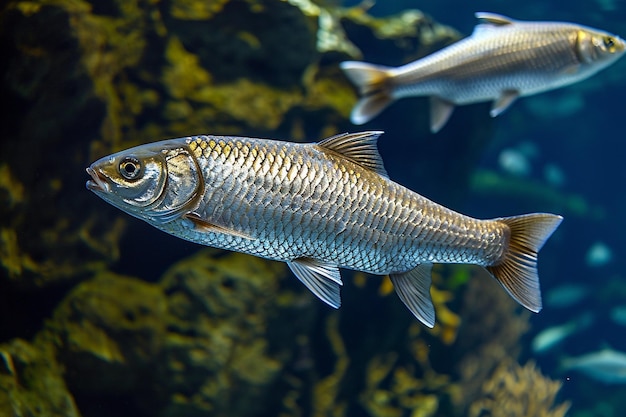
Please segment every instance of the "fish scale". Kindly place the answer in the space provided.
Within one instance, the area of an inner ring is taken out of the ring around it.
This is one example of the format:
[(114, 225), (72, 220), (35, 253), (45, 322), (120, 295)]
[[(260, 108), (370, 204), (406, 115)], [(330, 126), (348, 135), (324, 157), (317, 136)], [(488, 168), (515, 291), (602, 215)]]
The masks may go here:
[(333, 307), (340, 307), (340, 267), (382, 275), (389, 274), (399, 296), (416, 317), (429, 326), (434, 325), (434, 309), (429, 295), (431, 263), (470, 263), (486, 267), (517, 300), (535, 312), (542, 307), (536, 268), (536, 253), (560, 222), (561, 216), (541, 213), (480, 221), (437, 204), (389, 179), (376, 148), (376, 141), (381, 132), (361, 132), (334, 136), (315, 144), (294, 143), (255, 138), (200, 136), (176, 139), (139, 146), (95, 161), (86, 171), (93, 177), (86, 186), (108, 202), (170, 234), (199, 244), (242, 252), (287, 263), (298, 278), (321, 299)]
[[(409, 270), (423, 262), (451, 262), (487, 264), (500, 256), (506, 236), (504, 225), (494, 222), (476, 220), (445, 209), (406, 189), (357, 165), (306, 145), (294, 143), (276, 145), (264, 140), (249, 139), (244, 143), (241, 139), (200, 137), (191, 140), (189, 146), (196, 157), (207, 183), (216, 182), (222, 185), (220, 194), (208, 193), (196, 211), (207, 218), (221, 208), (230, 208), (220, 213), (220, 223), (259, 239), (252, 240), (217, 234), (198, 233), (192, 229), (185, 229), (182, 237), (210, 246), (239, 250), (272, 259), (285, 261), (305, 256), (332, 262), (342, 267), (378, 274)], [(305, 177), (288, 181), (288, 172), (293, 165), (301, 167), (303, 156), (310, 162)], [(303, 190), (313, 190), (309, 203), (294, 210), (290, 208), (295, 196), (302, 195)], [(500, 237), (500, 244), (484, 245), (483, 235), (494, 234)], [(381, 250), (373, 253), (362, 246), (367, 241), (381, 242)], [(418, 206), (425, 214), (407, 219), (406, 212), (419, 213)], [(267, 173), (260, 185), (254, 185), (263, 171)], [(362, 200), (362, 205), (344, 204), (346, 199), (352, 201)], [(459, 231), (458, 224), (471, 224), (462, 228), (473, 233)], [(291, 244), (276, 244), (284, 240), (287, 235)], [(374, 229), (366, 228), (373, 223), (383, 224)], [(455, 245), (453, 253), (445, 249)], [(262, 244), (269, 239), (270, 245)]]

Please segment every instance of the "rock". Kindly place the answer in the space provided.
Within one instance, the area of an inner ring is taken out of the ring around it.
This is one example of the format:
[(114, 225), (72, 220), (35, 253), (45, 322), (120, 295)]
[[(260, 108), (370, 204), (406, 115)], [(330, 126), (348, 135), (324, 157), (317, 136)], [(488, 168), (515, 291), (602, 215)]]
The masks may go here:
[(54, 359), (54, 346), (53, 341), (40, 336), (32, 344), (20, 339), (15, 339), (8, 343), (0, 345), (0, 415), (15, 417), (80, 417), (81, 415), (63, 379), (62, 368)]
[(52, 334), (58, 342), (57, 357), (67, 370), (66, 379), (74, 395), (93, 395), (106, 393), (120, 395), (136, 390), (138, 386), (142, 386), (146, 374), (151, 372), (155, 360), (162, 351), (167, 335), (168, 301), (160, 286), (129, 277), (104, 272), (76, 286), (67, 296), (55, 311), (52, 319), (46, 324), (46, 331)]
[[(295, 295), (280, 290), (280, 280), (288, 273), (284, 264), (270, 263), (254, 257), (233, 253), (221, 254), (214, 250), (205, 250), (173, 266), (163, 277), (161, 283), (169, 298), (169, 332), (163, 354), (155, 366), (164, 404), (158, 415), (163, 417), (176, 416), (251, 416), (258, 415), (270, 401), (269, 395), (284, 367), (293, 360), (297, 332), (304, 333), (310, 330), (311, 304), (302, 304)], [(301, 318), (297, 320), (284, 320), (294, 310)]]

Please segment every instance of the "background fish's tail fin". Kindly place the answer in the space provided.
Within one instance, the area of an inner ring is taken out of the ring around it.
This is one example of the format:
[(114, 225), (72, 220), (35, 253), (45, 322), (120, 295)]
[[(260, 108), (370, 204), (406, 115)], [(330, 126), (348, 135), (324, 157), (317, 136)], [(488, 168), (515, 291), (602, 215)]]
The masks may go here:
[(339, 65), (350, 81), (358, 88), (361, 98), (352, 110), (351, 119), (352, 123), (359, 125), (366, 123), (377, 115), (393, 101), (388, 83), (390, 76), (388, 71), (392, 68), (354, 61), (345, 61)]
[(487, 267), (488, 271), (494, 276), (513, 298), (526, 308), (534, 312), (539, 312), (542, 307), (540, 288), (537, 270), (537, 253), (562, 221), (563, 217), (553, 214), (538, 213), (532, 214), (494, 219), (496, 221), (506, 224), (510, 230), (509, 244), (502, 259), (499, 263)]

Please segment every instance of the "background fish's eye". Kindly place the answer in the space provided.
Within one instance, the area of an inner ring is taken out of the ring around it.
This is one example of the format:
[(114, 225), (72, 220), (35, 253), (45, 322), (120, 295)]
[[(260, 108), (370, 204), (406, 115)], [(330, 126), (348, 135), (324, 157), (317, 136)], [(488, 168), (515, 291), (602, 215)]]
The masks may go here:
[(118, 169), (121, 175), (126, 179), (131, 180), (135, 179), (139, 176), (141, 169), (141, 164), (139, 160), (133, 157), (125, 157), (119, 164)]
[(616, 43), (614, 38), (609, 36), (605, 36), (603, 39), (604, 46), (610, 51), (612, 51), (615, 49)]

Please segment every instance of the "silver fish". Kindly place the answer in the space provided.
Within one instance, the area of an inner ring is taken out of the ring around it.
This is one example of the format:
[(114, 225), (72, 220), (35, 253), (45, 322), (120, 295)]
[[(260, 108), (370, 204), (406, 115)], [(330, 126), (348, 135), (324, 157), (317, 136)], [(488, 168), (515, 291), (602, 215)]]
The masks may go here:
[(598, 381), (608, 384), (626, 384), (626, 353), (608, 348), (577, 357), (564, 359), (561, 365), (562, 369), (578, 371)]
[(447, 209), (390, 180), (384, 168), (376, 144), (381, 131), (335, 135), (318, 143), (303, 144), (243, 137), (197, 136), (168, 140), (131, 148), (96, 161), (86, 170), (91, 177), (86, 187), (114, 206), (174, 236), (205, 245), (242, 252), (287, 263), (295, 275), (320, 299), (336, 309), (340, 306), (341, 267), (380, 275), (389, 274), (399, 297), (420, 321), (432, 328), (436, 319), (429, 289), (431, 281), (430, 272), (433, 263), (469, 263), (485, 266), (518, 302), (536, 313), (542, 308), (536, 267), (538, 251), (563, 219), (559, 215), (535, 214), (486, 220), (478, 220)]
[(586, 312), (564, 324), (547, 328), (538, 333), (532, 340), (531, 345), (533, 352), (537, 354), (544, 354), (552, 350), (563, 343), (569, 338), (575, 334), (585, 330), (594, 323), (594, 317), (592, 313)]
[(474, 15), (480, 20), (471, 36), (423, 58), (403, 66), (394, 68), (353, 61), (346, 61), (339, 64), (347, 76), (357, 87), (362, 97), (352, 111), (351, 119), (354, 124), (363, 124), (377, 115), (394, 100), (410, 96), (431, 96), (431, 132), (437, 132), (444, 126), (456, 105), (494, 100), (490, 115), (495, 118), (514, 102), (517, 97), (530, 95), (561, 87), (583, 80), (616, 61), (626, 51), (626, 43), (619, 37), (603, 31), (571, 23), (520, 21), (492, 13), (479, 12)]

